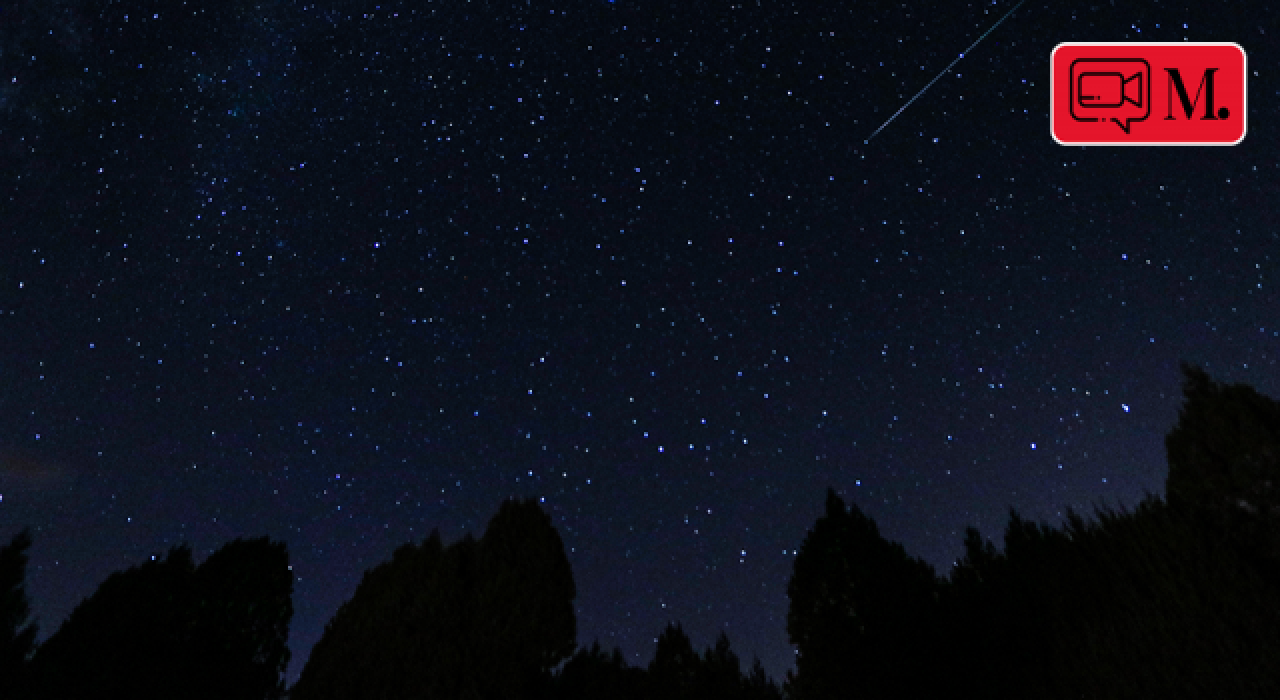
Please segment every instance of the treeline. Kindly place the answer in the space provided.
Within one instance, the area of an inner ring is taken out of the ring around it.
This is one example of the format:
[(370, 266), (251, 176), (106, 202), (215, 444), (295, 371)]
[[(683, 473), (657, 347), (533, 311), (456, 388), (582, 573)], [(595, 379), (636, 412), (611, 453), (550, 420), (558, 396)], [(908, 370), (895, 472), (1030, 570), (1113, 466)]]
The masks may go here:
[(797, 555), (789, 591), (788, 633), (798, 652), (796, 671), (788, 676), (787, 693), (797, 699), (955, 697), (1010, 698), (1280, 698), (1280, 544), (1276, 485), (1280, 483), (1280, 405), (1246, 386), (1216, 384), (1200, 369), (1185, 367), (1184, 404), (1177, 424), (1165, 439), (1169, 463), (1165, 501), (1149, 496), (1131, 512), (1097, 511), (1093, 523), (1070, 511), (1062, 528), (1028, 522), (1011, 511), (1002, 552), (972, 528), (966, 531), (964, 556), (945, 578), (881, 536), (873, 521), (829, 492), (825, 510)]
[(0, 551), (0, 699), (44, 700), (98, 697), (231, 699), (488, 698), (640, 699), (781, 700), (782, 690), (768, 678), (758, 660), (746, 671), (724, 635), (700, 655), (678, 624), (669, 625), (659, 636), (655, 658), (646, 670), (626, 665), (618, 648), (607, 654), (598, 644), (576, 650), (575, 586), (562, 541), (546, 513), (533, 500), (504, 502), (480, 539), (468, 536), (446, 547), (436, 531), (419, 544), (403, 544), (388, 561), (368, 570), (351, 599), (340, 607), (311, 653), (296, 685), (286, 690), (282, 677), (290, 657), (286, 644), (291, 613), (292, 580), (285, 545), (264, 539), (232, 541), (195, 567), (189, 547), (174, 547), (166, 557), (112, 575), (39, 647), (23, 585), (30, 533), (23, 531)]
[(648, 667), (629, 666), (618, 649), (576, 648), (575, 586), (562, 542), (549, 517), (532, 501), (504, 503), (479, 539), (469, 536), (446, 546), (436, 532), (365, 573), (353, 597), (336, 611), (292, 689), (284, 686), (292, 587), (285, 544), (262, 539), (233, 541), (195, 567), (188, 548), (176, 547), (165, 557), (110, 576), (44, 643), (37, 646), (23, 585), (29, 534), (22, 533), (0, 551), (0, 698), (443, 698), (676, 700), (967, 697), (1000, 698), (1280, 698), (1280, 529), (1276, 526), (1280, 454), (1280, 405), (1244, 385), (1222, 386), (1197, 369), (1185, 368), (1184, 407), (1166, 442), (1170, 468), (1164, 501), (1150, 495), (1131, 512), (1097, 511), (1091, 522), (1071, 511), (1062, 527), (1032, 523), (1011, 512), (1002, 550), (971, 527), (966, 533), (963, 556), (945, 577), (881, 536), (873, 520), (828, 491), (826, 508), (799, 548), (790, 585), (787, 631), (798, 652), (796, 668), (781, 687), (768, 678), (758, 660), (746, 670), (724, 635), (700, 653), (677, 623), (663, 629)]
[(36, 648), (36, 625), (28, 622), (29, 608), (22, 584), (30, 535), (24, 530), (0, 551), (0, 698), (30, 699), (131, 697), (240, 698), (272, 698), (284, 695), (283, 672), (290, 657), (285, 642), (292, 613), (292, 582), (285, 545), (263, 538), (230, 542), (195, 567), (188, 546), (174, 547), (167, 557), (109, 575), (94, 594), (79, 604), (57, 631)]
[(419, 545), (405, 544), (386, 562), (368, 571), (351, 600), (340, 607), (317, 644), (291, 693), (295, 700), (362, 698), (619, 698), (690, 698), (760, 700), (782, 697), (779, 688), (767, 679), (759, 662), (746, 674), (723, 634), (714, 647), (698, 655), (680, 626), (670, 626), (660, 635), (654, 660), (646, 670), (627, 666), (617, 648), (608, 654), (596, 644), (574, 652), (576, 640), (575, 587), (563, 545), (550, 519), (534, 501), (504, 503), (479, 541), (468, 536), (445, 548), (435, 532)]

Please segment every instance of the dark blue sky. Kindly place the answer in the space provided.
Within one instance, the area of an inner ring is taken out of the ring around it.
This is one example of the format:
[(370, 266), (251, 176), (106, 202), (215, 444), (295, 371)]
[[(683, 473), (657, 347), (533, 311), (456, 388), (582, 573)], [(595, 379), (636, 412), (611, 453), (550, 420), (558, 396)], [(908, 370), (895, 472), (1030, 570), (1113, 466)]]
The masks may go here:
[[(74, 1), (52, 13), (29, 1), (2, 10), (28, 22), (8, 25), (3, 70), (3, 251), (0, 274), (0, 538), (34, 528), (28, 586), (44, 637), (110, 573), (189, 541), (200, 557), (241, 534), (287, 540), (296, 577), (290, 680), (363, 571), (437, 527), (448, 540), (481, 531), (504, 497), (544, 498), (575, 568), (581, 641), (620, 646), (633, 663), (647, 663), (663, 624), (679, 619), (700, 647), (724, 629), (738, 652), (779, 676), (790, 666), (785, 591), (794, 555), (831, 486), (875, 519), (884, 534), (944, 572), (959, 553), (965, 525), (999, 538), (1009, 510), (1056, 524), (1066, 509), (1136, 503), (1145, 492), (1164, 494), (1164, 436), (1177, 418), (1182, 360), (1279, 396), (1280, 308), (1273, 285), (1279, 249), (1276, 48), (1265, 3), (1026, 3), (868, 145), (869, 135), (1013, 5), (970, 4), (485, 2), (323, 5), (209, 3), (169, 15), (170, 3)], [(1235, 148), (1063, 148), (1049, 136), (1048, 57), (1059, 41), (1237, 41), (1249, 54), (1249, 136)]]

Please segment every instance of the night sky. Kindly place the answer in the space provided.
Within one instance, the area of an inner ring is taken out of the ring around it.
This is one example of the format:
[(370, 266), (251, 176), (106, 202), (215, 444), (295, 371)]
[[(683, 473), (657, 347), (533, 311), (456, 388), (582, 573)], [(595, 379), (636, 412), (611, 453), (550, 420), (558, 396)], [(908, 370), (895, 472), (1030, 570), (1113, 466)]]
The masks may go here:
[[(1014, 3), (555, 2), (243, 3), (72, 0), (8, 4), (0, 88), (0, 538), (33, 528), (27, 585), (43, 639), (109, 574), (190, 542), (198, 560), (238, 535), (286, 540), (296, 576), (289, 681), (365, 570), (438, 527), (447, 542), (482, 529), (505, 497), (538, 497), (562, 535), (578, 586), (579, 641), (621, 647), (632, 663), (647, 664), (662, 626), (678, 619), (701, 649), (722, 629), (746, 661), (757, 654), (776, 678), (791, 666), (786, 589), (795, 553), (831, 487), (876, 520), (883, 534), (946, 573), (970, 524), (999, 541), (1009, 511), (1057, 524), (1068, 508), (1131, 504), (1165, 490), (1164, 436), (1177, 419), (1182, 360), (1279, 397), (1280, 159), (1275, 9), (1262, 3), (1027, 2), (870, 142), (866, 138), (1003, 15)], [(1059, 41), (1236, 41), (1249, 53), (1248, 137), (1237, 147), (1059, 147), (1049, 135), (1048, 64)]]

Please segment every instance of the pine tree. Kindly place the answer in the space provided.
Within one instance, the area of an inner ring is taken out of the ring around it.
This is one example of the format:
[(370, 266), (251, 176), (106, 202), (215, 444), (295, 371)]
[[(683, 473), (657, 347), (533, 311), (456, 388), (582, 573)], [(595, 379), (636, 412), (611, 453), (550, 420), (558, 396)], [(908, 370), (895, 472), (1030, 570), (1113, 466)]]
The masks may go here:
[(679, 623), (670, 623), (659, 635), (655, 651), (655, 655), (648, 668), (655, 695), (662, 697), (682, 700), (696, 697), (698, 679), (702, 664), (689, 639)]
[(743, 678), (743, 700), (782, 700), (783, 694), (779, 686), (768, 677), (760, 660), (756, 658), (753, 662), (751, 669)]
[(743, 697), (745, 689), (745, 679), (742, 674), (740, 659), (731, 649), (727, 635), (722, 631), (717, 638), (715, 645), (706, 649), (699, 665), (695, 689), (695, 697), (708, 700), (737, 700)]
[(32, 541), (29, 529), (25, 529), (13, 537), (8, 545), (0, 549), (0, 697), (17, 697), (21, 691), (29, 660), (35, 649), (37, 627), (34, 622), (29, 622), (30, 610), (24, 587), (27, 553)]

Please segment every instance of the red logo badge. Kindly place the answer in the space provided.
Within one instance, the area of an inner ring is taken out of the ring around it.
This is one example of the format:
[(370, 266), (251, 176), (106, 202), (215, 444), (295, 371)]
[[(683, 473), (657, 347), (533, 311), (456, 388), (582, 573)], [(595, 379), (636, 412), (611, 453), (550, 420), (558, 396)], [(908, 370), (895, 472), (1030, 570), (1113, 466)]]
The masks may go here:
[(1051, 53), (1050, 97), (1050, 133), (1060, 145), (1236, 145), (1244, 139), (1247, 128), (1247, 58), (1244, 49), (1235, 43), (1061, 43)]

